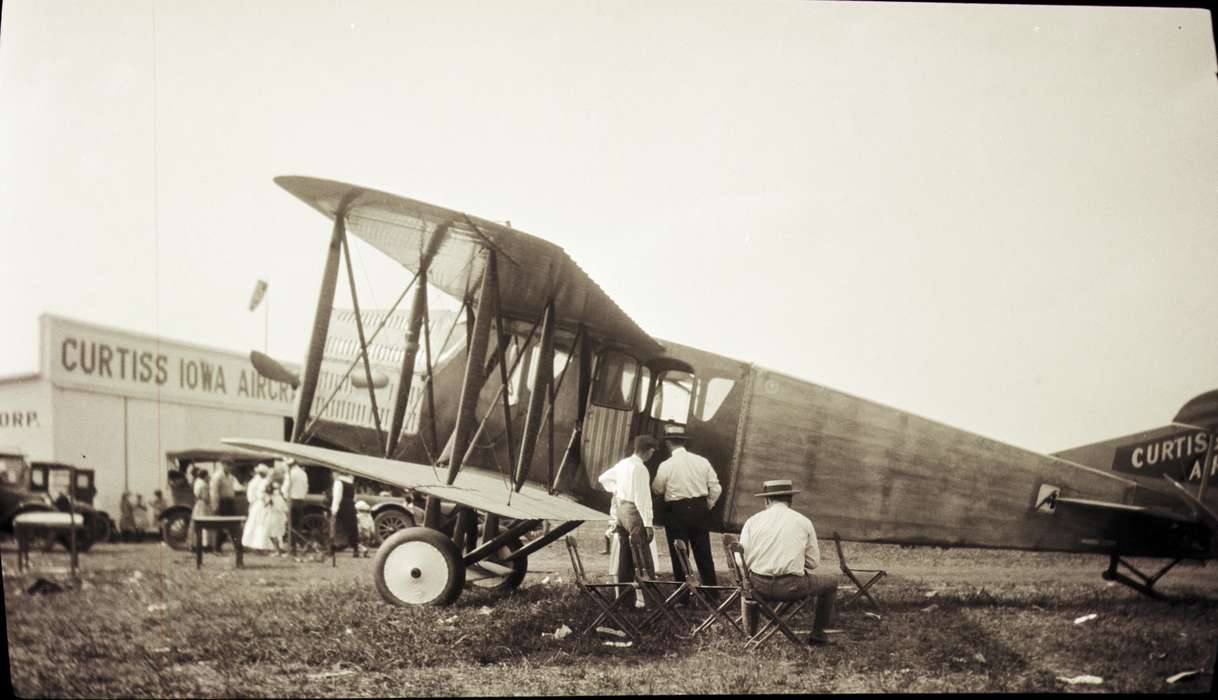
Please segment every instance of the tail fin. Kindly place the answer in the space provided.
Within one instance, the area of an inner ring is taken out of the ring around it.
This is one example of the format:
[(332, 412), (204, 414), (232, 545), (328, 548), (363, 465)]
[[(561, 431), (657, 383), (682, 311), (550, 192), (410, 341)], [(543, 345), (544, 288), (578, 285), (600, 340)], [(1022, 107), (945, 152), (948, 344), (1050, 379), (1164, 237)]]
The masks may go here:
[[(1184, 405), (1170, 424), (1156, 428), (1056, 452), (1052, 456), (1099, 469), (1110, 470), (1126, 476), (1151, 478), (1156, 485), (1163, 483), (1163, 476), (1195, 488), (1200, 484), (1209, 442), (1208, 429), (1218, 423), (1218, 389), (1195, 397)], [(1218, 474), (1218, 453), (1209, 465), (1211, 480)], [(1214, 489), (1204, 498), (1211, 501)]]

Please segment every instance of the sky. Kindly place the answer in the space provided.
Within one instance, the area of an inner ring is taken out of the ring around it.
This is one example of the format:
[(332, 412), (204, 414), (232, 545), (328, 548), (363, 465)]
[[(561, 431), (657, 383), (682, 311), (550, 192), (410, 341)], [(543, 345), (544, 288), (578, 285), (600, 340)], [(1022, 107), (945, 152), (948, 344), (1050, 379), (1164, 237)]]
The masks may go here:
[[(304, 355), (330, 228), (327, 220), (277, 187), (271, 178), (288, 173), (346, 181), (498, 220), (560, 245), (650, 334), (764, 366), (1028, 449), (1052, 451), (1166, 424), (1187, 399), (1218, 386), (1218, 238), (1218, 85), (1210, 13), (1198, 10), (819, 2), (332, 1), (7, 1), (0, 22), (0, 377), (38, 369), (38, 315), (50, 313), (237, 351), (256, 349), (299, 363)], [(361, 307), (388, 307), (410, 275), (361, 242), (354, 243)], [(246, 304), (257, 278), (269, 281), (267, 306), (251, 313)]]

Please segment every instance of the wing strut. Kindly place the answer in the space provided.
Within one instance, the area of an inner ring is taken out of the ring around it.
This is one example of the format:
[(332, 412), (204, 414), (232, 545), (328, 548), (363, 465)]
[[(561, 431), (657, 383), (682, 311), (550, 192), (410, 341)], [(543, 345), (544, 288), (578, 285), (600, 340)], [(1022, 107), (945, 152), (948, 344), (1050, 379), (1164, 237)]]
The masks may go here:
[(542, 422), (542, 407), (547, 395), (548, 387), (553, 380), (554, 337), (554, 304), (552, 299), (543, 312), (540, 351), (524, 427), (521, 446), (513, 482), (513, 490), (519, 492), (523, 485), (532, 461)]
[(379, 443), (384, 439), (384, 433), (381, 423), (381, 419), (375, 393), (376, 387), (373, 380), (368, 353), (368, 347), (359, 306), (348, 238), (344, 229), (341, 240), (341, 247), (348, 278), (358, 339), (360, 343), (362, 361), (368, 386), (368, 392)]
[(360, 191), (353, 189), (345, 194), (337, 208), (322, 279), (302, 384), (293, 427), (293, 442), (300, 442), (304, 432), (316, 391), (325, 342), (327, 335), (337, 280), (341, 242), (345, 234), (345, 218), (347, 209)]
[[(427, 272), (432, 260), (447, 236), (450, 222), (446, 222), (433, 232), (420, 259), (420, 263), (416, 273), (418, 286), (413, 297), (405, 339), (405, 349), (388, 439), (385, 450), (385, 456), (391, 456), (396, 448), (401, 432), (412, 384), (423, 316), (427, 315)], [(431, 376), (430, 353), (428, 349), (428, 376)]]

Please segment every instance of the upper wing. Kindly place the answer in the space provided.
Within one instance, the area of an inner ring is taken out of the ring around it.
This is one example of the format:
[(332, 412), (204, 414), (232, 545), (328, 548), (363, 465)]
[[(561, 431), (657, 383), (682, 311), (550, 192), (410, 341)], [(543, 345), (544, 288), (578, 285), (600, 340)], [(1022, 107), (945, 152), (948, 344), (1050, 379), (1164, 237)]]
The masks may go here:
[(404, 488), (409, 488), (466, 506), (507, 517), (520, 520), (540, 519), (560, 521), (607, 520), (608, 514), (587, 507), (561, 496), (554, 496), (539, 488), (526, 484), (519, 493), (511, 493), (505, 476), (470, 467), (463, 468), (452, 485), (446, 485), (444, 477), (447, 470), (439, 470), (430, 466), (286, 442), (258, 439), (224, 438), (223, 443), (323, 465), (339, 471)]
[(659, 352), (663, 347), (640, 328), (611, 299), (560, 247), (503, 225), (411, 199), (335, 181), (295, 176), (282, 176), (274, 179), (279, 185), (332, 220), (342, 201), (347, 201), (346, 229), (409, 269), (417, 271), (427, 241), (443, 226), (448, 225), (448, 233), (428, 269), (428, 282), (455, 297), (467, 301), (477, 289), (488, 258), (479, 249), (490, 248), (501, 253), (498, 268), (500, 298), (504, 316), (519, 318), (538, 318), (549, 299), (554, 298), (557, 324), (570, 328), (582, 323), (594, 335), (614, 339), (648, 353)]

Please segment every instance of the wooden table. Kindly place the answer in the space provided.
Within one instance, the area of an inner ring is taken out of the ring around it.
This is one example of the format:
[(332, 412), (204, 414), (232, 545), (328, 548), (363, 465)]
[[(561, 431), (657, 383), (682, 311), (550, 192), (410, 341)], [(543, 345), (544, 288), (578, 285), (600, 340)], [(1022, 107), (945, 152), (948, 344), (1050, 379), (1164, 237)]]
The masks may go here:
[[(52, 537), (59, 532), (73, 531), (72, 522), (80, 529), (84, 524), (84, 518), (81, 514), (53, 511), (35, 511), (18, 514), (13, 519), (13, 531), (18, 547), (18, 571), (23, 570), (29, 566), (30, 539), (35, 532), (43, 532)], [(72, 548), (72, 571), (75, 576), (76, 562), (76, 552)]]
[(201, 570), (203, 559), (203, 553), (202, 536), (203, 530), (220, 531), (225, 531), (229, 533), (234, 547), (237, 568), (243, 568), (243, 548), (241, 542), (243, 527), (246, 520), (246, 516), (194, 516), (191, 521), (194, 530), (196, 561), (196, 568)]

